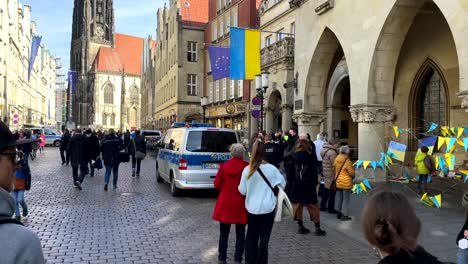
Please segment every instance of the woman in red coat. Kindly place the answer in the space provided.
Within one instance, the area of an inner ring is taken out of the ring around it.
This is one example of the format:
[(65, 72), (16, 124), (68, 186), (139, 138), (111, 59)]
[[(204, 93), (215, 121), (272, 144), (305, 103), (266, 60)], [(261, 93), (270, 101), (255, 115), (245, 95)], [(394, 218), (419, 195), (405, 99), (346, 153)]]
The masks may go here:
[(244, 250), (245, 238), (245, 226), (247, 223), (247, 211), (245, 207), (245, 197), (239, 193), (238, 188), (243, 170), (249, 163), (243, 160), (245, 149), (242, 144), (236, 143), (231, 146), (230, 151), (232, 158), (220, 166), (214, 182), (215, 189), (220, 190), (213, 215), (213, 219), (220, 222), (219, 256), (218, 257), (219, 263), (226, 263), (228, 241), (231, 224), (236, 224), (236, 238), (235, 263), (241, 263)]

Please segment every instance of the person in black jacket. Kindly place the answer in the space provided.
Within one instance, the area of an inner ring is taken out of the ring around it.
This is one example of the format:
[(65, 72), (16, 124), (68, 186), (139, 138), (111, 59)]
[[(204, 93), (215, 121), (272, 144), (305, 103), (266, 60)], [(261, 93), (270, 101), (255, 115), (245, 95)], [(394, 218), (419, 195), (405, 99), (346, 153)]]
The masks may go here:
[[(82, 133), (81, 129), (77, 128), (74, 134), (71, 138), (67, 150), (69, 154), (73, 172), (73, 179), (75, 187), (82, 191), (82, 185), (85, 176), (88, 172), (89, 153), (87, 149), (86, 141), (86, 137)], [(80, 174), (78, 176), (78, 169), (80, 170)]]
[(366, 204), (362, 216), (362, 229), (367, 240), (371, 245), (375, 247), (381, 258), (379, 264), (441, 264), (441, 262), (418, 244), (418, 239), (421, 229), (421, 222), (408, 200), (402, 192), (387, 191), (383, 191), (373, 195)]
[(126, 131), (123, 136), (123, 141), (124, 145), (127, 150), (128, 151), (129, 151), (128, 147), (131, 139), (131, 135), (129, 130), (126, 130)]
[(119, 160), (119, 153), (124, 147), (122, 139), (116, 135), (114, 130), (110, 129), (107, 134), (102, 141), (101, 150), (105, 168), (105, 181), (104, 190), (107, 192), (111, 171), (113, 175), (113, 186), (115, 190), (117, 188), (118, 174), (118, 169), (120, 161)]
[(61, 137), (60, 153), (62, 162), (62, 165), (66, 164), (68, 167), (69, 163), (69, 154), (67, 150), (70, 139), (71, 138), (70, 133), (68, 129), (65, 129), (65, 130)]
[[(29, 164), (29, 158), (32, 152), (32, 143), (27, 143), (22, 145), (23, 158), (28, 166)], [(29, 131), (25, 131), (24, 134), (24, 139), (26, 139), (30, 140), (31, 138), (31, 132)]]
[(140, 172), (141, 164), (142, 159), (137, 159), (135, 155), (137, 151), (141, 152), (146, 154), (146, 144), (145, 137), (140, 135), (140, 130), (136, 130), (135, 133), (136, 134), (135, 138), (130, 139), (129, 143), (127, 144), (127, 148), (132, 158), (132, 177), (135, 177), (135, 164), (136, 166), (136, 176), (138, 177), (140, 176)]
[(296, 128), (291, 128), (289, 132), (289, 134), (287, 146), (285, 150), (284, 157), (283, 159), (287, 177), (287, 184), (285, 190), (285, 191), (289, 196), (291, 187), (291, 183), (294, 177), (295, 173), (294, 160), (293, 162), (292, 155), (294, 154), (297, 141), (298, 141), (297, 130)]
[(280, 164), (282, 160), (282, 150), (281, 146), (273, 141), (272, 136), (268, 134), (268, 135), (265, 136), (265, 157), (267, 162), (273, 165), (279, 169), (280, 168)]
[[(464, 264), (468, 263), (468, 249), (466, 249), (458, 248), (457, 259), (457, 263), (460, 264)], [(458, 242), (462, 239), (468, 237), (468, 213), (467, 211), (465, 222), (457, 237), (457, 238), (456, 242), (458, 247)], [(468, 210), (468, 193), (464, 193), (462, 199), (462, 205), (465, 210)]]
[(95, 161), (99, 158), (100, 152), (100, 145), (99, 140), (96, 135), (94, 135), (91, 129), (87, 129), (85, 133), (86, 135), (86, 144), (88, 151), (90, 159), (89, 158), (90, 173), (90, 177), (94, 177), (94, 166), (93, 161)]

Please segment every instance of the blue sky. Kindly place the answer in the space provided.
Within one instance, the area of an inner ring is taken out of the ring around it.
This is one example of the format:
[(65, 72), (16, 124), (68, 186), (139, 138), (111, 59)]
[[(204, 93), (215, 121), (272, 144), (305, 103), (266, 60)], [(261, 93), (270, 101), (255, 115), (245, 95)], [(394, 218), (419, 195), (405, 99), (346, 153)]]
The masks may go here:
[[(23, 4), (29, 4), (32, 8), (32, 19), (36, 22), (38, 29), (38, 34), (43, 36), (42, 42), (51, 52), (54, 55), (62, 58), (64, 68), (68, 70), (71, 33), (72, 27), (73, 0), (19, 0)], [(164, 0), (114, 0), (115, 24), (115, 32), (146, 38), (150, 33), (154, 38), (156, 29), (156, 14), (157, 8), (164, 6)]]

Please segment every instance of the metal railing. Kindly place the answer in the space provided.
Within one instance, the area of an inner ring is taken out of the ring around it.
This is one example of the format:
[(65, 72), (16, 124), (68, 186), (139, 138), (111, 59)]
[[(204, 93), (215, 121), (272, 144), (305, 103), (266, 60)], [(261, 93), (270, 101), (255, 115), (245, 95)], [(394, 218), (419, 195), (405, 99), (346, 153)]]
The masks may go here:
[(294, 62), (295, 41), (293, 37), (286, 37), (264, 48), (260, 51), (261, 55), (261, 64), (262, 68), (267, 67), (280, 62), (285, 61), (293, 64)]

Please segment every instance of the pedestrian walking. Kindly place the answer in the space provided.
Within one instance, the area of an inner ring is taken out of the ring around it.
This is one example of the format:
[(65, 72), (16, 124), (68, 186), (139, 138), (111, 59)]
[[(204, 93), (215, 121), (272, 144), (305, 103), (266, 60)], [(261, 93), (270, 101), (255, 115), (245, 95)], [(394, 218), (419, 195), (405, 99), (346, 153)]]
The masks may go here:
[(316, 149), (316, 154), (318, 163), (317, 164), (317, 168), (319, 176), (320, 177), (322, 177), (322, 173), (323, 169), (322, 162), (321, 150), (323, 149), (323, 146), (326, 142), (325, 138), (325, 134), (326, 133), (322, 132), (317, 135), (317, 140), (314, 141), (314, 142)]
[(62, 162), (62, 165), (66, 164), (67, 167), (69, 164), (69, 152), (67, 151), (69, 142), (71, 137), (68, 129), (65, 129), (64, 132), (61, 137), (60, 153)]
[(90, 177), (94, 177), (95, 171), (94, 162), (99, 159), (100, 153), (100, 143), (98, 137), (94, 135), (91, 129), (87, 129), (85, 132), (86, 138), (86, 145), (89, 155), (89, 165)]
[[(22, 150), (23, 154), (23, 158), (28, 166), (29, 164), (29, 158), (32, 154), (32, 144), (34, 143), (25, 143), (20, 146)], [(30, 142), (35, 142), (36, 140), (31, 138), (31, 135), (29, 131), (25, 131), (23, 135), (24, 135), (23, 138), (27, 142), (32, 141)]]
[[(431, 155), (428, 155), (428, 151), (429, 151), (428, 147), (424, 146), (421, 147), (421, 152), (418, 152), (415, 157), (415, 164), (417, 168), (419, 180), (418, 178), (418, 189), (419, 195), (421, 195), (428, 192), (427, 184), (429, 175), (436, 172), (435, 163), (435, 161)], [(424, 188), (421, 188), (423, 184)]]
[(418, 238), (420, 234), (421, 226), (421, 221), (416, 215), (414, 210), (403, 193), (397, 192), (383, 191), (373, 195), (365, 205), (362, 216), (362, 226), (364, 234), (367, 240), (376, 250), (381, 259), (378, 263), (383, 264), (441, 264), (438, 260), (418, 244)]
[(1, 263), (8, 264), (41, 264), (45, 263), (42, 251), (42, 247), (38, 236), (32, 231), (22, 225), (22, 223), (12, 218), (15, 210), (15, 202), (13, 198), (10, 194), (14, 189), (16, 179), (15, 174), (16, 169), (21, 159), (20, 153), (16, 150), (16, 146), (33, 142), (30, 138), (25, 140), (16, 140), (4, 122), (0, 121), (0, 253)]
[(40, 153), (43, 153), (44, 152), (44, 148), (46, 144), (46, 138), (44, 134), (43, 133), (39, 133), (39, 138), (40, 140), (39, 145), (39, 149)]
[(287, 142), (287, 146), (284, 155), (284, 159), (283, 157), (287, 178), (287, 183), (285, 191), (288, 195), (290, 195), (291, 183), (294, 179), (295, 175), (295, 168), (294, 161), (291, 156), (295, 153), (295, 149), (298, 138), (297, 133), (297, 129), (295, 128), (291, 128), (289, 132), (289, 136)]
[(136, 130), (135, 133), (135, 137), (130, 139), (127, 146), (128, 151), (131, 156), (132, 162), (132, 177), (135, 177), (135, 172), (137, 177), (141, 176), (140, 175), (141, 161), (145, 158), (146, 154), (146, 144), (145, 137), (141, 135), (140, 130)]
[(318, 204), (316, 189), (318, 182), (318, 177), (316, 167), (317, 161), (315, 151), (315, 146), (308, 141), (305, 134), (301, 134), (299, 138), (293, 158), (295, 166), (295, 176), (292, 180), (291, 185), (291, 191), (290, 200), (293, 205), (294, 213), (294, 219), (298, 224), (298, 234), (306, 234), (311, 232), (303, 224), (303, 208), (306, 207), (309, 213), (310, 219), (315, 223), (315, 235), (322, 236), (326, 235), (325, 231), (321, 229), (320, 222), (320, 210)]
[(128, 148), (131, 137), (130, 131), (128, 130), (127, 129), (123, 136), (123, 141), (124, 145), (128, 152)]
[(279, 144), (274, 142), (271, 135), (269, 134), (265, 136), (265, 143), (266, 161), (279, 169), (280, 168), (280, 164), (282, 160), (283, 153), (281, 152), (281, 148)]
[(247, 264), (264, 264), (268, 263), (268, 246), (274, 220), (277, 200), (275, 194), (270, 187), (279, 188), (283, 188), (287, 185), (283, 176), (277, 168), (270, 164), (266, 163), (265, 158), (265, 145), (259, 138), (253, 145), (252, 157), (249, 166), (243, 169), (241, 180), (238, 189), (240, 193), (246, 196), (246, 200), (245, 205), (248, 212), (248, 226), (245, 247), (245, 256)]
[(231, 224), (235, 224), (236, 236), (236, 244), (234, 258), (235, 263), (242, 263), (245, 243), (245, 227), (247, 223), (247, 211), (245, 207), (245, 196), (240, 194), (238, 188), (244, 168), (248, 166), (248, 162), (243, 160), (245, 149), (242, 144), (236, 143), (231, 146), (230, 151), (232, 158), (219, 167), (214, 183), (215, 188), (219, 193), (213, 215), (213, 219), (220, 222), (220, 233), (218, 249), (218, 260), (220, 264), (225, 264), (227, 259), (227, 254), (228, 242)]
[[(35, 141), (35, 142), (31, 144), (32, 150), (31, 156), (31, 160), (35, 160), (37, 156), (37, 152), (39, 149), (40, 148), (39, 141)], [(31, 139), (39, 139), (38, 135), (33, 133), (31, 135)]]
[[(89, 173), (88, 169), (89, 155), (86, 143), (86, 137), (82, 134), (82, 130), (80, 128), (76, 128), (74, 134), (70, 140), (68, 147), (68, 152), (70, 156), (71, 166), (72, 166), (73, 180), (74, 186), (80, 190), (82, 190), (82, 184), (84, 180), (85, 175)], [(80, 173), (78, 175), (78, 169)]]
[(337, 218), (343, 221), (351, 220), (351, 217), (349, 215), (349, 206), (352, 186), (355, 173), (352, 163), (349, 157), (350, 150), (349, 146), (344, 145), (339, 148), (339, 154), (336, 158), (334, 162), (334, 170), (336, 177), (336, 196), (335, 209), (338, 213)]
[(324, 185), (320, 209), (322, 211), (329, 211), (327, 212), (333, 214), (337, 213), (335, 209), (335, 201), (336, 187), (332, 185), (335, 180), (335, 172), (333, 167), (334, 161), (338, 154), (337, 149), (339, 142), (339, 138), (331, 138), (329, 142), (324, 144), (321, 153), (322, 158), (323, 162), (323, 171)]
[(25, 191), (30, 189), (31, 183), (31, 172), (29, 166), (24, 159), (20, 155), (20, 159), (15, 175), (15, 187), (12, 195), (15, 201), (15, 220), (21, 221), (20, 207), (23, 209), (22, 216), (25, 217), (28, 215), (28, 209), (27, 205), (25, 201)]
[(124, 147), (122, 139), (116, 135), (114, 129), (110, 129), (107, 134), (104, 138), (101, 145), (101, 150), (105, 168), (105, 177), (104, 182), (105, 180), (104, 190), (107, 191), (111, 173), (113, 174), (113, 186), (115, 190), (117, 188), (118, 174), (119, 162), (120, 164), (119, 157), (119, 153)]
[(462, 228), (457, 236), (456, 242), (458, 247), (457, 258), (457, 263), (460, 264), (464, 264), (468, 263), (468, 192), (464, 192), (463, 196), (462, 197), (462, 206), (465, 210), (466, 214), (465, 222)]

